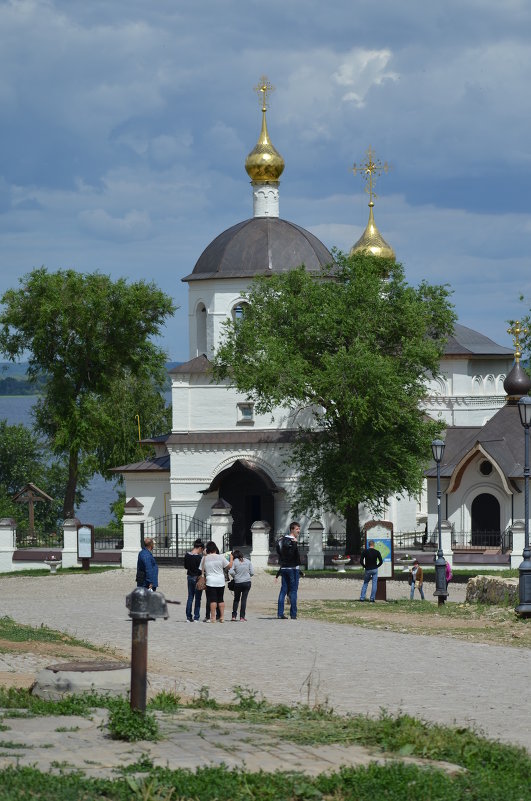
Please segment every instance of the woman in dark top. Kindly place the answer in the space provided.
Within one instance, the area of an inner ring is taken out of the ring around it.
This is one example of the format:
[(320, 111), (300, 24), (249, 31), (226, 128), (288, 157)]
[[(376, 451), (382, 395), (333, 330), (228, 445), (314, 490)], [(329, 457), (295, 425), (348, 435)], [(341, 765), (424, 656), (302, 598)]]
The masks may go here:
[[(199, 539), (194, 542), (193, 549), (185, 554), (184, 561), (184, 566), (187, 572), (188, 597), (186, 607), (186, 617), (189, 622), (199, 621), (200, 617), (200, 609), (202, 594), (202, 590), (196, 590), (196, 584), (197, 580), (201, 573), (200, 565), (203, 555), (204, 543)], [(192, 618), (192, 608), (194, 604), (193, 614)]]

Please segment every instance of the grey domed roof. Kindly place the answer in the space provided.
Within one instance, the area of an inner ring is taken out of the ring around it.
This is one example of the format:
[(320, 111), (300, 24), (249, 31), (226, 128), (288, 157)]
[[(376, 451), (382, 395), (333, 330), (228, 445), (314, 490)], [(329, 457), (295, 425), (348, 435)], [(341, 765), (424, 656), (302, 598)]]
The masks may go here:
[(197, 262), (192, 273), (181, 280), (190, 281), (218, 278), (251, 278), (257, 275), (286, 272), (303, 264), (310, 272), (319, 271), (325, 266), (333, 263), (333, 257), (326, 247), (310, 232), (292, 223), (277, 217), (256, 217), (239, 223), (223, 232), (212, 241), (203, 252)]

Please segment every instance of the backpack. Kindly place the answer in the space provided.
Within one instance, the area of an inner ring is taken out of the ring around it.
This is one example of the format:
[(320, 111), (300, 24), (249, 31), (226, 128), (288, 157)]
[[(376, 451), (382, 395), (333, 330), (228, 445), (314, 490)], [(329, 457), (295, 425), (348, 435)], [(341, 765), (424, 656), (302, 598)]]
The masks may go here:
[(297, 544), (295, 540), (285, 534), (279, 542), (279, 553), (281, 562), (290, 562), (295, 553), (297, 548)]

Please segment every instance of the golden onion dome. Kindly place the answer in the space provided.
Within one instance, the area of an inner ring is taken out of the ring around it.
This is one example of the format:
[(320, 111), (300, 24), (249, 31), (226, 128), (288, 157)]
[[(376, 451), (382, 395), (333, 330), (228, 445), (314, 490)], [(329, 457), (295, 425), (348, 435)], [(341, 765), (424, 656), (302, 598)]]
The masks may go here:
[(350, 255), (360, 252), (368, 252), (375, 256), (394, 260), (396, 257), (393, 249), (384, 239), (375, 224), (373, 210), (374, 204), (371, 200), (368, 205), (370, 210), (369, 215), (369, 219), (365, 230), (360, 238), (352, 247), (350, 251)]
[(262, 96), (262, 123), (261, 132), (257, 144), (247, 157), (245, 164), (245, 168), (252, 181), (261, 183), (272, 182), (277, 182), (284, 169), (284, 160), (271, 143), (267, 129), (266, 112), (267, 108), (266, 103), (267, 93), (273, 89), (264, 76), (256, 89)]

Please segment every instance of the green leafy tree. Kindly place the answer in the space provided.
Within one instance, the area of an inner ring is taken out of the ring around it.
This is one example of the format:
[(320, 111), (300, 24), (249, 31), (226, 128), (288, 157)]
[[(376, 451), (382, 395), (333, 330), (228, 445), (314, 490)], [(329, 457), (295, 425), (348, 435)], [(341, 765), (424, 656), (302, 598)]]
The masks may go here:
[[(35, 505), (35, 522), (38, 528), (49, 531), (55, 528), (59, 519), (62, 515), (62, 498), (64, 494), (67, 478), (67, 470), (63, 460), (54, 459), (50, 451), (36, 433), (22, 424), (9, 425), (6, 420), (0, 420), (0, 517), (13, 517), (21, 527), (26, 527), (28, 520), (27, 506), (13, 502), (12, 498), (27, 482), (32, 482), (54, 499), (51, 503), (43, 502)], [(77, 504), (82, 502), (81, 490), (86, 486), (88, 479), (83, 469), (80, 475), (76, 497)]]
[[(2, 297), (4, 307), (0, 317), (0, 351), (13, 361), (29, 352), (28, 378), (34, 381), (39, 374), (47, 375), (47, 382), (35, 410), (36, 428), (46, 436), (53, 453), (66, 459), (68, 472), (63, 501), (63, 517), (74, 515), (76, 491), (83, 463), (89, 475), (107, 467), (104, 454), (116, 454), (112, 447), (102, 446), (102, 440), (121, 436), (118, 409), (127, 400), (116, 394), (119, 382), (129, 377), (145, 385), (145, 394), (149, 394), (150, 375), (159, 378), (166, 355), (150, 339), (159, 334), (165, 319), (175, 311), (171, 299), (153, 284), (142, 281), (129, 284), (123, 279), (112, 281), (110, 277), (99, 273), (84, 273), (68, 270), (49, 273), (44, 267), (33, 271), (21, 279), (21, 288), (8, 290)], [(104, 407), (113, 397), (115, 404), (116, 426), (112, 426)]]
[(437, 375), (446, 337), (452, 332), (455, 320), (446, 286), (433, 286), (423, 281), (417, 288), (407, 285), (401, 265), (363, 254), (348, 257), (337, 253), (337, 264), (327, 275), (310, 275), (303, 267), (281, 274), (256, 279), (246, 296), (243, 319), (226, 322), (224, 341), (215, 356), (214, 375), (219, 380), (228, 379), (254, 402), (259, 412), (274, 412), (276, 407), (299, 408), (299, 425), (290, 458), (300, 477), (292, 501), (295, 512), (337, 511), (346, 518), (351, 547), (359, 547), (358, 505), (364, 503), (377, 514), (386, 498), (394, 494), (416, 494), (421, 487), (422, 473), (430, 451), (430, 442), (440, 430), (440, 424), (426, 419), (420, 408), (427, 375)]

